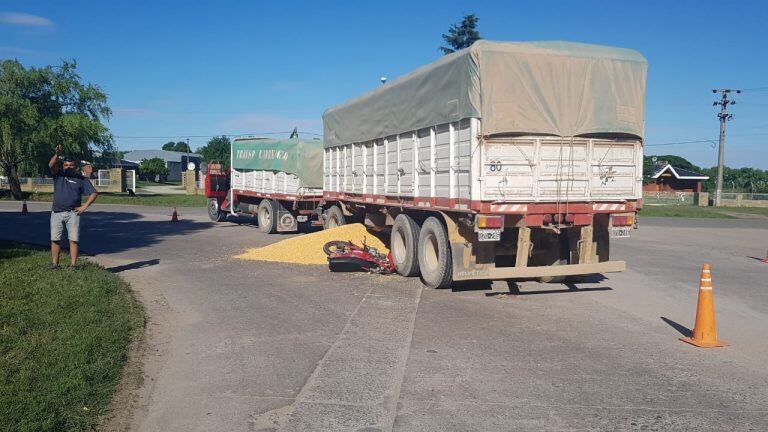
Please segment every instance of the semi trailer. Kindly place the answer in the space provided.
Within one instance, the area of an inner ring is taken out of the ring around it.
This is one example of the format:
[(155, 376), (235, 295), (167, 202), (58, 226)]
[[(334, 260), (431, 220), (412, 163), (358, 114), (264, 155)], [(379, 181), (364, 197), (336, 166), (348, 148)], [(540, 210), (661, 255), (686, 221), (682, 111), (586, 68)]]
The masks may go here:
[[(325, 111), (320, 184), (310, 199), (296, 198), (291, 205), (281, 204), (279, 210), (297, 213), (303, 202), (308, 221), (330, 227), (361, 221), (373, 229), (390, 231), (392, 256), (398, 273), (405, 276), (418, 276), (430, 287), (446, 287), (459, 280), (537, 278), (554, 281), (570, 276), (623, 271), (626, 263), (610, 260), (610, 237), (628, 237), (637, 224), (637, 212), (642, 206), (643, 119), (647, 63), (639, 53), (626, 49), (565, 42), (533, 42), (521, 43), (481, 41), (363, 95)], [(230, 209), (242, 208), (242, 188), (235, 188), (238, 167), (233, 163)]]
[(322, 200), (322, 167), (323, 143), (319, 140), (302, 140), (298, 138), (279, 140), (251, 137), (239, 137), (232, 140), (230, 152), (230, 167), (227, 171), (220, 170), (220, 164), (211, 164), (215, 169), (209, 169), (204, 179), (210, 219), (219, 222), (229, 214), (248, 214), (257, 217), (259, 229), (266, 234), (297, 231), (301, 225), (319, 221), (318, 214)]

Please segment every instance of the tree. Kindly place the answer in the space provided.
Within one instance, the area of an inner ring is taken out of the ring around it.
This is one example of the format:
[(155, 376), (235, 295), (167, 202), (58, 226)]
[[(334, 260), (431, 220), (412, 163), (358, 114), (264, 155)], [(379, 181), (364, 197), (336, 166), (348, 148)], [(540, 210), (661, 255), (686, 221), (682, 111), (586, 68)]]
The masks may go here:
[[(701, 168), (693, 164), (685, 158), (674, 155), (662, 155), (660, 156), (644, 156), (643, 163), (643, 182), (647, 184), (653, 181), (652, 177), (655, 173), (657, 166), (662, 165), (670, 164), (675, 167), (681, 168), (697, 172), (701, 172)], [(654, 157), (656, 158), (656, 162), (652, 162)]]
[(173, 151), (180, 152), (191, 153), (191, 150), (186, 142), (180, 141), (178, 142), (177, 142), (173, 149)]
[(173, 142), (174, 141), (169, 141), (160, 148), (165, 151), (188, 152), (192, 152), (189, 148), (187, 143), (183, 141)]
[(0, 168), (8, 180), (13, 198), (21, 201), (23, 197), (18, 178), (21, 169), (30, 174), (42, 172), (56, 145), (60, 144), (67, 155), (77, 158), (90, 158), (91, 148), (109, 150), (112, 146), (112, 137), (108, 129), (102, 122), (109, 119), (111, 111), (107, 105), (107, 96), (98, 86), (83, 83), (76, 71), (76, 63), (63, 61), (59, 66), (33, 67), (26, 68), (16, 60), (1, 60), (0, 65)]
[(164, 160), (158, 157), (141, 160), (139, 170), (140, 168), (140, 177), (152, 181), (158, 176), (160, 181), (162, 181), (169, 175), (169, 171)]
[(476, 29), (479, 18), (474, 14), (469, 14), (464, 16), (460, 24), (452, 24), (449, 29), (448, 34), (442, 34), (442, 38), (448, 46), (441, 46), (439, 49), (446, 55), (468, 47), (478, 40), (482, 39), (479, 32)]
[(211, 161), (216, 160), (221, 162), (224, 168), (228, 166), (230, 159), (230, 139), (224, 135), (210, 139), (206, 145), (197, 149), (196, 153), (201, 154), (204, 161)]
[[(724, 169), (724, 190), (730, 190), (742, 192), (763, 193), (768, 192), (768, 171), (748, 167), (740, 168), (731, 168), (726, 166)], [(662, 155), (660, 156), (645, 156), (643, 167), (643, 182), (646, 183), (652, 182), (651, 176), (655, 173), (657, 166), (668, 163), (675, 167), (701, 173), (710, 179), (702, 181), (702, 191), (714, 192), (717, 173), (717, 167), (705, 168), (701, 168), (682, 157), (674, 155)], [(653, 157), (657, 159), (656, 164), (652, 160)]]

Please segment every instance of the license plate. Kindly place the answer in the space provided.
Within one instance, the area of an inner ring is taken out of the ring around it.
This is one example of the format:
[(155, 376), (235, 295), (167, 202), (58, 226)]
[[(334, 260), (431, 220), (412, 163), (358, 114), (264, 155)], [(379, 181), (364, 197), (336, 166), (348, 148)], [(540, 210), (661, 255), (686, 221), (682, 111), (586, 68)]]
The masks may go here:
[(482, 242), (487, 241), (500, 241), (501, 237), (501, 229), (479, 229), (478, 232), (478, 240)]
[(306, 222), (308, 220), (308, 216), (304, 215), (300, 215), (296, 217), (298, 223), (299, 222)]
[(612, 227), (610, 233), (610, 237), (613, 238), (629, 238), (630, 236), (631, 227)]

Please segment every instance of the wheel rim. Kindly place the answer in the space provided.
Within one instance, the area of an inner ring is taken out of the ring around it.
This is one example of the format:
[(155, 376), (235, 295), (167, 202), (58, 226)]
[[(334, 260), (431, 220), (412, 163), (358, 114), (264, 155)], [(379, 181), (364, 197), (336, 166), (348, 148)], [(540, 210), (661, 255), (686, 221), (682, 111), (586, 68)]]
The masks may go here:
[(211, 200), (208, 206), (209, 214), (213, 216), (217, 215), (218, 211), (218, 206), (216, 201), (215, 200)]
[(393, 257), (396, 263), (402, 263), (406, 255), (406, 244), (405, 235), (402, 230), (397, 230), (394, 235), (392, 241), (392, 251)]
[(260, 211), (260, 220), (263, 224), (265, 227), (270, 225), (271, 223), (271, 215), (269, 210), (265, 205)]
[(439, 248), (436, 236), (432, 233), (428, 233), (425, 238), (423, 245), (424, 251), (424, 258), (423, 263), (419, 263), (423, 266), (427, 268), (430, 272), (435, 270), (439, 264)]

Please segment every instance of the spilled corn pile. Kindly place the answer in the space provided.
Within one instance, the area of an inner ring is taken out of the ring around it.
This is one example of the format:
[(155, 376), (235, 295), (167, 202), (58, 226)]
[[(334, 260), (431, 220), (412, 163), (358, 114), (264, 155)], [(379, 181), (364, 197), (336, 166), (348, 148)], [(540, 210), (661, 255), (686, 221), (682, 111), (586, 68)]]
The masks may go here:
[(381, 240), (368, 231), (363, 224), (351, 224), (331, 229), (294, 237), (261, 248), (249, 249), (244, 253), (234, 257), (240, 259), (302, 264), (318, 264), (323, 265), (327, 264), (327, 257), (323, 251), (323, 246), (329, 241), (351, 241), (361, 247), (364, 240), (369, 246), (373, 247), (386, 254), (388, 250)]

